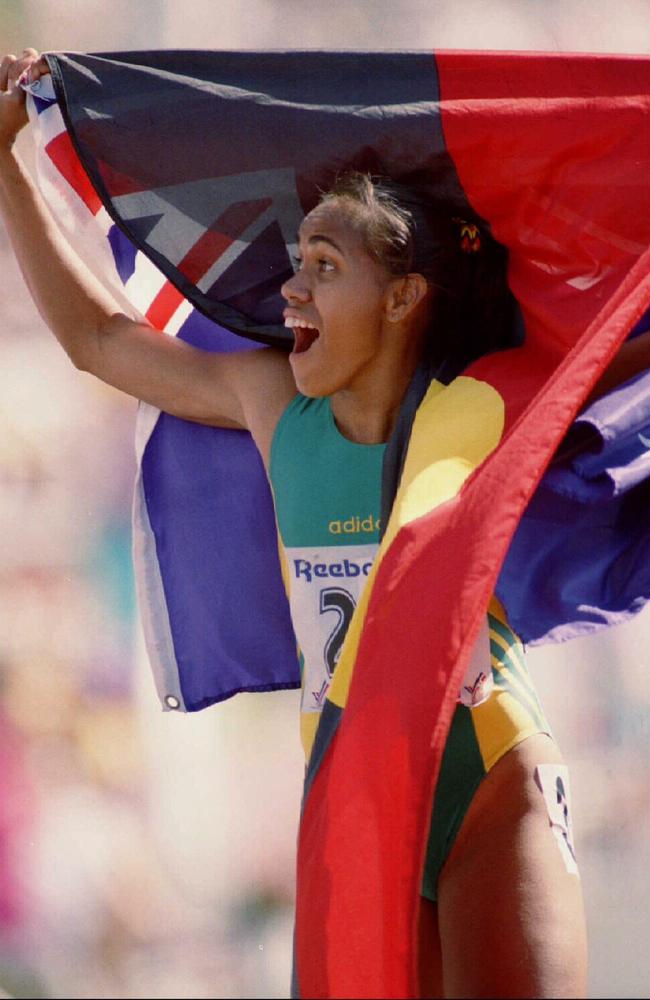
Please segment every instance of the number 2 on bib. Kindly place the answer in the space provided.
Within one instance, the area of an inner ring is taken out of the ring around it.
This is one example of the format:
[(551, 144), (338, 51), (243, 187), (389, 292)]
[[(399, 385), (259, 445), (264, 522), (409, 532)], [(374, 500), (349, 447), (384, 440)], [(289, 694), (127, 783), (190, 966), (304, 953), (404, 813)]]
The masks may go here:
[(329, 677), (333, 675), (350, 622), (355, 609), (355, 601), (351, 594), (343, 588), (333, 587), (320, 590), (320, 613), (324, 614), (331, 611), (336, 612), (338, 616), (337, 620), (325, 643), (324, 652), (324, 658)]

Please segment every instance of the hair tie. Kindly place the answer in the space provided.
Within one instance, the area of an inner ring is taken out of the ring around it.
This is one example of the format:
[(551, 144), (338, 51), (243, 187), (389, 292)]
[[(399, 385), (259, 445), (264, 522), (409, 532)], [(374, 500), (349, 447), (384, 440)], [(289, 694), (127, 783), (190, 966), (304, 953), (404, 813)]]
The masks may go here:
[(459, 245), (462, 252), (469, 253), (476, 253), (480, 251), (481, 245), (480, 232), (478, 226), (475, 224), (459, 218), (455, 218), (451, 220), (460, 226), (460, 240)]

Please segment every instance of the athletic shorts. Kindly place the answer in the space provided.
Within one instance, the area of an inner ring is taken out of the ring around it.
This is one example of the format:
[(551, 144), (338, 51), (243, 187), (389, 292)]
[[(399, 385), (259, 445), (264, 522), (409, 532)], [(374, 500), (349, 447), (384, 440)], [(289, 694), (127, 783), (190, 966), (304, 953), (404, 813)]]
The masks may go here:
[(445, 748), (435, 795), (421, 893), (426, 898), (436, 902), (438, 879), (475, 793), (484, 777), (503, 755), (532, 734), (551, 733), (526, 667), (522, 644), (507, 624), (503, 610), (497, 601), (493, 599), (488, 616), (493, 687), (488, 699), (473, 708), (458, 703)]

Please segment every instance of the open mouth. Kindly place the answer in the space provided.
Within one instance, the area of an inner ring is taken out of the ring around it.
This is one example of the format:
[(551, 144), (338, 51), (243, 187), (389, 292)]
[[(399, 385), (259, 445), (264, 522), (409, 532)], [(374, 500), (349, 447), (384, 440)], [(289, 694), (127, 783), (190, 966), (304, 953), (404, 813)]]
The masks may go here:
[(306, 323), (294, 317), (285, 317), (285, 326), (289, 327), (293, 332), (294, 336), (294, 344), (292, 353), (297, 354), (306, 353), (319, 336), (320, 331), (312, 324)]
[(298, 354), (306, 352), (319, 336), (319, 332), (316, 328), (300, 327), (293, 327), (294, 337), (294, 342), (293, 353)]

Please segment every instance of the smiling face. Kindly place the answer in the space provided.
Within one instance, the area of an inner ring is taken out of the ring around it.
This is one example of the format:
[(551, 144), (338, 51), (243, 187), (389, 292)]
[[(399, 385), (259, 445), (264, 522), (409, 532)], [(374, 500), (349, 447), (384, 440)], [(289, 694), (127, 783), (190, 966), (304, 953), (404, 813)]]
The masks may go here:
[(282, 294), (286, 301), (285, 324), (293, 330), (295, 341), (290, 361), (298, 389), (305, 395), (315, 397), (329, 396), (338, 391), (351, 388), (370, 373), (382, 349), (382, 343), (387, 334), (387, 308), (390, 292), (395, 280), (382, 265), (371, 258), (364, 245), (363, 219), (357, 209), (340, 199), (319, 205), (304, 219), (300, 231), (300, 268), (283, 286)]

